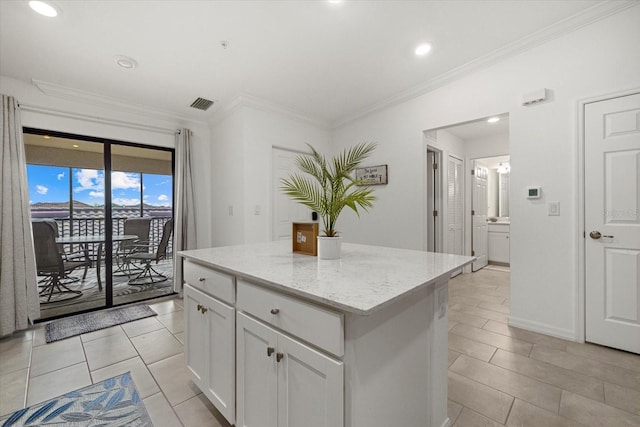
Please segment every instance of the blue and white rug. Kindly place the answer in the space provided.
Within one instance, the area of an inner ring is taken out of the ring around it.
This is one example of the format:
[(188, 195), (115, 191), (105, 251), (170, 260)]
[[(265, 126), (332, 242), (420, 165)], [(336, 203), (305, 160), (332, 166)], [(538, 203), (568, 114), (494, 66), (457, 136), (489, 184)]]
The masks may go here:
[(76, 427), (81, 426), (105, 427), (128, 426), (150, 427), (154, 426), (138, 393), (130, 373), (123, 374), (66, 394), (34, 406), (17, 411), (2, 423), (2, 427), (19, 426), (72, 426)]

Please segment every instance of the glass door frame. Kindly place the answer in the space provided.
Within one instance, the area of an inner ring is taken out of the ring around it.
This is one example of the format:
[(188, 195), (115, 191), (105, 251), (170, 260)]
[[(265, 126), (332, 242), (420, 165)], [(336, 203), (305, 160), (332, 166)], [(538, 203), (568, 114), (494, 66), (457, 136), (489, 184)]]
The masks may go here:
[[(104, 188), (105, 197), (104, 201), (105, 229), (105, 237), (104, 248), (113, 248), (113, 242), (112, 237), (113, 233), (112, 178), (112, 162), (111, 151), (112, 145), (125, 146), (171, 152), (172, 199), (171, 214), (175, 218), (175, 148), (149, 145), (100, 137), (96, 137), (29, 127), (24, 126), (23, 134), (46, 136), (97, 143), (103, 144)], [(113, 303), (113, 251), (104, 249), (105, 262), (104, 269), (105, 279), (104, 283), (105, 295), (103, 306), (50, 317), (35, 321), (37, 323), (71, 315), (79, 314), (131, 303), (136, 303), (153, 297), (115, 305)], [(71, 199), (70, 201), (70, 216), (73, 208)], [(141, 212), (143, 212), (143, 201), (141, 197)]]

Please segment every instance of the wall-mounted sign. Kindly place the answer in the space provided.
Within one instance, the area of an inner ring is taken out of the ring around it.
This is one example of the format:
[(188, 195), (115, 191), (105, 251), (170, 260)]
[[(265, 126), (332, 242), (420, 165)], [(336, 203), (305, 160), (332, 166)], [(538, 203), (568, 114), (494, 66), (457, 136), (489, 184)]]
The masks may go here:
[(356, 180), (364, 180), (366, 185), (380, 185), (388, 183), (387, 165), (380, 165), (368, 167), (356, 168)]

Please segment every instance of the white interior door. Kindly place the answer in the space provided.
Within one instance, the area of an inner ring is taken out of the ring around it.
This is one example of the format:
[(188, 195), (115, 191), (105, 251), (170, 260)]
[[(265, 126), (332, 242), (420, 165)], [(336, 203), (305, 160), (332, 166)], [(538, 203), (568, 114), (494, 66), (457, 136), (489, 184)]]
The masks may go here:
[(290, 240), (292, 235), (292, 222), (307, 222), (312, 221), (312, 214), (310, 209), (294, 201), (288, 196), (283, 193), (280, 188), (282, 178), (288, 178), (291, 172), (299, 172), (295, 163), (296, 157), (303, 153), (281, 149), (273, 147), (273, 170), (272, 175), (273, 179), (272, 190), (273, 221), (272, 228), (273, 231), (272, 240)]
[(488, 237), (487, 218), (488, 212), (487, 197), (487, 190), (488, 168), (479, 162), (474, 160), (473, 165), (473, 174), (472, 181), (473, 185), (472, 198), (472, 255), (478, 258), (472, 265), (472, 271), (476, 271), (484, 267), (488, 264)]
[(636, 94), (585, 105), (585, 219), (586, 291), (585, 296), (586, 340), (592, 342), (640, 354), (640, 94)]
[[(464, 178), (463, 169), (463, 160), (449, 155), (448, 165), (447, 180), (448, 185), (447, 198), (448, 207), (447, 218), (448, 223), (447, 228), (448, 240), (447, 253), (463, 255), (464, 241), (463, 227), (464, 219), (464, 197), (463, 182)], [(462, 272), (461, 268), (452, 275), (456, 275)]]

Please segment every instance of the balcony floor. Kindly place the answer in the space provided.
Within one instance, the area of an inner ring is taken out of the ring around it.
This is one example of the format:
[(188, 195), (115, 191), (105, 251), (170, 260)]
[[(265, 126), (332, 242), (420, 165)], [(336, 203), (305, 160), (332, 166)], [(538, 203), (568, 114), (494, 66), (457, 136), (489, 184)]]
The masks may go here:
[[(101, 292), (98, 288), (95, 268), (89, 268), (86, 279), (65, 285), (70, 289), (82, 291), (82, 295), (76, 298), (59, 301), (60, 298), (68, 297), (68, 294), (53, 294), (50, 302), (46, 303), (47, 297), (40, 296), (41, 320), (67, 315), (82, 311), (105, 307), (105, 290), (104, 267), (101, 271), (103, 278)], [(113, 304), (117, 305), (146, 299), (166, 296), (173, 293), (173, 259), (161, 261), (158, 265), (152, 264), (153, 268), (168, 277), (165, 281), (153, 284), (143, 285), (128, 285), (129, 276), (113, 276)], [(71, 276), (81, 278), (84, 270), (79, 269), (71, 273)], [(39, 276), (39, 280), (43, 278)]]

